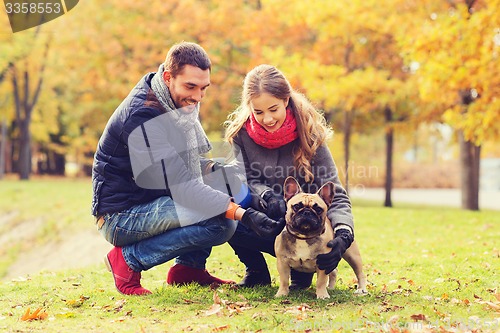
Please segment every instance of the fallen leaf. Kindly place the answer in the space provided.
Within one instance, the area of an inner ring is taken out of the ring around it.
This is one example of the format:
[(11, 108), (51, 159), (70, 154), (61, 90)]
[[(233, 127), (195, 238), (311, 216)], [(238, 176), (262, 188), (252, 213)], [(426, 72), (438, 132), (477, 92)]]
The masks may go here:
[(410, 318), (415, 321), (426, 321), (426, 316), (423, 314), (414, 314), (416, 315), (411, 315)]
[(298, 314), (302, 314), (308, 311), (311, 311), (311, 309), (309, 305), (307, 304), (301, 304), (297, 306), (288, 307), (285, 311), (285, 313)]
[(395, 289), (392, 291), (392, 294), (401, 294), (403, 291), (403, 289), (399, 288)]
[(57, 313), (55, 316), (58, 318), (73, 318), (77, 315), (73, 312), (63, 312), (61, 313)]
[(48, 314), (44, 311), (42, 311), (42, 308), (38, 308), (32, 313), (30, 313), (30, 308), (28, 307), (26, 311), (22, 317), (21, 316), (21, 321), (43, 320), (48, 317)]
[(127, 302), (124, 298), (123, 300), (118, 300), (115, 304), (114, 311), (117, 312), (121, 311), (123, 307), (126, 303)]
[(210, 310), (204, 311), (204, 315), (207, 316), (213, 315), (215, 314), (219, 314), (221, 310), (221, 305), (219, 304), (214, 304), (208, 309)]
[(228, 303), (226, 306), (230, 313), (231, 313), (235, 312), (240, 313), (244, 311), (252, 308), (252, 306), (245, 302), (236, 302), (234, 303)]
[(217, 327), (211, 330), (214, 332), (217, 332), (222, 331), (229, 328), (231, 326), (227, 325), (224, 325), (222, 326)]
[(436, 310), (438, 309), (434, 307), (434, 312), (441, 318), (445, 318), (446, 316), (447, 315), (443, 313), (438, 310)]
[(221, 300), (217, 292), (217, 290), (215, 290), (213, 296), (214, 305), (215, 304), (221, 304)]
[(76, 300), (66, 300), (65, 302), (67, 306), (75, 308), (82, 306), (84, 302), (90, 297), (80, 296), (80, 298)]
[(267, 318), (269, 316), (265, 313), (254, 313), (252, 316), (252, 320), (262, 320)]
[(492, 302), (486, 301), (482, 302), (480, 302), (487, 305), (494, 310), (498, 312), (500, 312), (500, 304), (497, 304)]

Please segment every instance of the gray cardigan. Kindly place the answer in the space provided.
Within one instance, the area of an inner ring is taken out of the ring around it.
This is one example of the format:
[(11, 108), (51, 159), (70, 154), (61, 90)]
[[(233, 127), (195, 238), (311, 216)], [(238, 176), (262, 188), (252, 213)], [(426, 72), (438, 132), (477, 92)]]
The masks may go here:
[(277, 149), (269, 149), (256, 144), (249, 136), (244, 126), (234, 139), (233, 153), (244, 166), (248, 183), (252, 191), (260, 196), (267, 190), (272, 189), (277, 193), (283, 194), (283, 188), (284, 180), (289, 176), (296, 177), (304, 192), (315, 193), (326, 181), (332, 181), (335, 185), (335, 193), (333, 201), (328, 210), (327, 215), (334, 228), (340, 225), (348, 225), (354, 232), (354, 225), (350, 200), (339, 179), (337, 169), (327, 145), (320, 146), (311, 162), (314, 179), (313, 183), (306, 183), (304, 176), (298, 172), (293, 163), (293, 150), (298, 147), (298, 139)]

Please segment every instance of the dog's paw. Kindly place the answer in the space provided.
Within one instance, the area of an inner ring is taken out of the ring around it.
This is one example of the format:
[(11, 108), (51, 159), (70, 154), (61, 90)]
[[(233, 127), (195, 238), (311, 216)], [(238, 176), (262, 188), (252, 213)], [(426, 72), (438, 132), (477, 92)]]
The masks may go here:
[(283, 297), (288, 295), (289, 291), (287, 290), (285, 290), (279, 289), (277, 293), (275, 294), (275, 298)]
[(323, 291), (325, 292), (317, 292), (317, 299), (329, 299), (330, 297), (330, 296), (327, 291)]
[(359, 289), (355, 290), (353, 294), (356, 296), (364, 296), (368, 295), (368, 291), (365, 289)]

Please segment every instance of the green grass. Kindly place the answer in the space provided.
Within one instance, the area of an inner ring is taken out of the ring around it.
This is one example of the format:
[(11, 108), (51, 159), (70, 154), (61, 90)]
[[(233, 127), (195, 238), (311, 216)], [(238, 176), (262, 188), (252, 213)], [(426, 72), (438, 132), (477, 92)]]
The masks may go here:
[[(367, 202), (354, 202), (356, 233), (370, 284), (368, 297), (355, 297), (352, 292), (355, 287), (354, 273), (343, 261), (340, 266), (337, 288), (330, 291), (331, 299), (316, 301), (314, 289), (291, 293), (286, 299), (275, 299), (277, 275), (274, 258), (266, 256), (273, 278), (273, 286), (253, 289), (236, 289), (221, 287), (215, 290), (197, 286), (173, 287), (165, 285), (164, 279), (171, 262), (143, 273), (143, 285), (153, 291), (152, 295), (144, 297), (123, 296), (115, 290), (111, 276), (101, 264), (84, 268), (53, 272), (41, 272), (24, 279), (0, 281), (0, 331), (13, 332), (291, 332), (327, 332), (338, 331), (389, 332), (418, 331), (435, 332), (460, 331), (491, 332), (500, 331), (499, 289), (500, 253), (500, 211), (469, 212), (456, 209), (401, 205), (391, 209)], [(93, 225), (89, 214), (90, 198), (90, 181), (85, 180), (33, 180), (28, 182), (0, 181), (0, 217), (16, 212), (15, 217), (0, 225), (0, 232), (5, 233), (16, 224), (41, 218), (45, 225), (25, 244), (0, 244), (1, 261), (5, 272), (20, 251), (49, 241), (52, 236), (61, 237), (69, 230), (87, 229)], [(244, 269), (227, 244), (214, 248), (207, 265), (210, 272), (223, 278), (240, 280)], [(42, 308), (48, 313), (47, 320), (20, 321), (28, 306), (32, 310)], [(214, 307), (214, 293), (220, 299)]]

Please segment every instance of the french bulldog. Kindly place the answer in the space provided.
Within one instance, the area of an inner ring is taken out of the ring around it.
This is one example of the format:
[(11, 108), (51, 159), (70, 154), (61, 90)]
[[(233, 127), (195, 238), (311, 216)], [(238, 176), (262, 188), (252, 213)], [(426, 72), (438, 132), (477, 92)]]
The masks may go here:
[[(280, 282), (278, 291), (275, 296), (279, 297), (288, 295), (290, 274), (291, 268), (303, 272), (317, 273), (316, 290), (317, 299), (325, 299), (330, 297), (327, 290), (327, 285), (331, 290), (335, 286), (337, 274), (337, 268), (328, 275), (317, 267), (316, 259), (319, 254), (327, 253), (331, 250), (326, 244), (335, 237), (331, 223), (326, 214), (334, 196), (335, 184), (327, 181), (315, 194), (304, 193), (296, 179), (289, 176), (284, 183), (284, 197), (287, 204), (287, 209), (285, 217), (286, 223), (285, 227), (277, 237), (274, 245)], [(355, 294), (362, 295), (367, 293), (366, 288), (367, 280), (362, 268), (362, 261), (358, 246), (354, 241), (344, 254), (343, 257), (353, 269), (358, 280), (358, 286)]]

